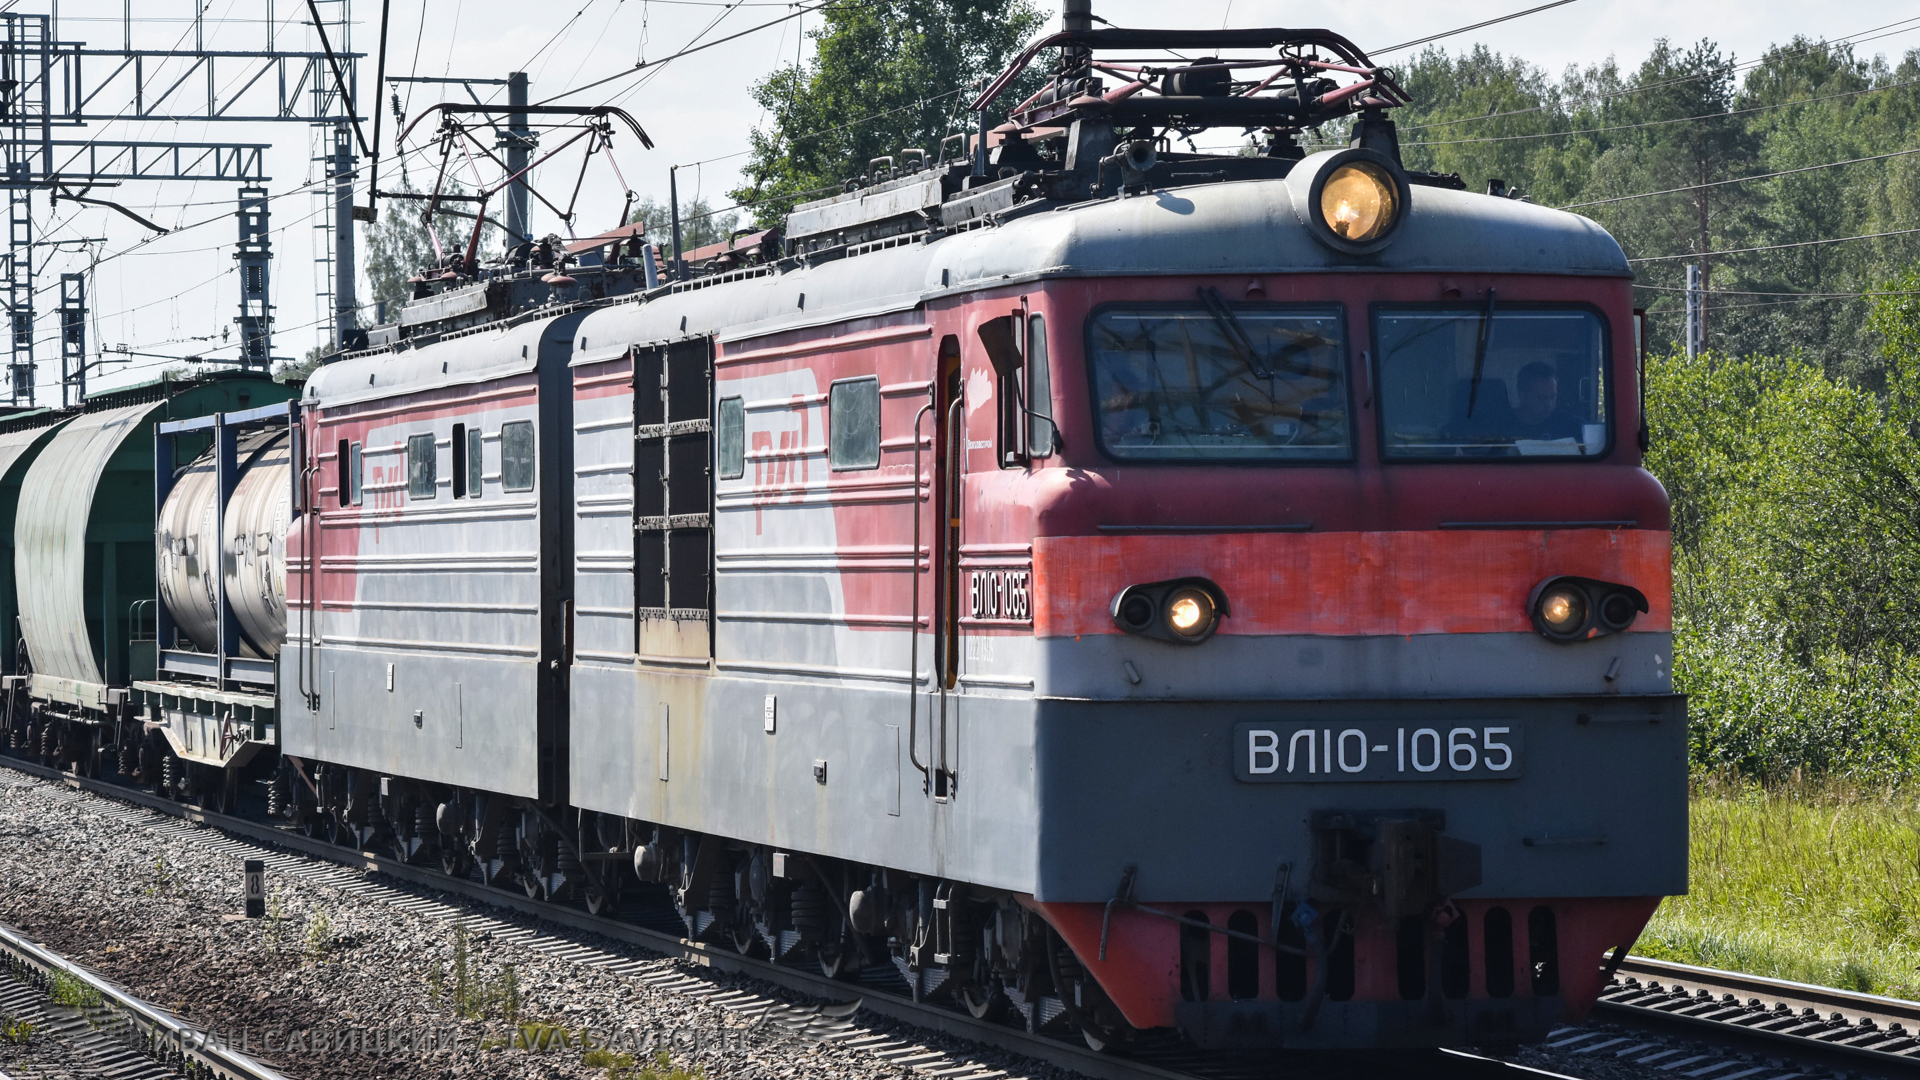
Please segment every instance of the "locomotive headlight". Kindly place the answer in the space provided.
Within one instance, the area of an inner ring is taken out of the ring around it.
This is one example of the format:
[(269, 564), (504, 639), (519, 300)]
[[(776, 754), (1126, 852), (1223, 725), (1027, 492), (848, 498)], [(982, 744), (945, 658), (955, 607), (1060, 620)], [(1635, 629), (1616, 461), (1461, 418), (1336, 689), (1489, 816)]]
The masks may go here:
[(1574, 584), (1562, 583), (1546, 590), (1539, 599), (1537, 608), (1538, 616), (1545, 629), (1554, 636), (1569, 637), (1583, 629), (1587, 621), (1589, 603), (1584, 591)]
[(1330, 230), (1343, 240), (1364, 243), (1385, 235), (1395, 224), (1399, 211), (1397, 186), (1385, 170), (1373, 162), (1361, 160), (1344, 163), (1335, 168), (1321, 190), (1320, 205), (1321, 216)]
[(1211, 580), (1196, 577), (1134, 585), (1122, 590), (1112, 601), (1111, 612), (1115, 624), (1126, 633), (1186, 645), (1198, 645), (1211, 637), (1229, 612), (1225, 593)]
[(1205, 635), (1212, 629), (1216, 619), (1215, 608), (1211, 597), (1203, 590), (1195, 588), (1185, 588), (1174, 593), (1166, 607), (1166, 619), (1170, 628), (1183, 638), (1191, 639)]
[(1639, 614), (1651, 610), (1646, 595), (1632, 586), (1582, 577), (1559, 576), (1546, 579), (1535, 585), (1528, 598), (1528, 614), (1536, 630), (1550, 641), (1567, 644), (1628, 631)]
[(1381, 250), (1391, 243), (1412, 215), (1412, 190), (1403, 169), (1394, 158), (1365, 146), (1313, 153), (1293, 165), (1285, 181), (1297, 221), (1319, 242), (1346, 255), (1369, 255)]

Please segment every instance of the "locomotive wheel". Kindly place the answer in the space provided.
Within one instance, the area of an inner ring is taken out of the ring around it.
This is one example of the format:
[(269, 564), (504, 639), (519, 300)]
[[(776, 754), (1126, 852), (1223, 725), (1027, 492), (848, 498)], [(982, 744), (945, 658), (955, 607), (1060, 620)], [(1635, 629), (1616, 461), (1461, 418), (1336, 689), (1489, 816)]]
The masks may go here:
[(757, 931), (751, 923), (736, 923), (730, 929), (730, 940), (736, 951), (744, 956), (765, 956), (766, 950)]
[(1079, 1031), (1088, 1047), (1097, 1053), (1107, 1053), (1118, 1049), (1134, 1032), (1112, 1005), (1103, 989), (1088, 974), (1058, 932), (1049, 927), (1047, 931), (1047, 957), (1054, 986), (1073, 1026)]
[(325, 814), (324, 821), (325, 838), (328, 842), (342, 846), (354, 846), (358, 840), (354, 830), (345, 820), (343, 811), (336, 809)]
[(458, 843), (444, 842), (440, 845), (440, 867), (448, 876), (463, 879), (469, 876), (473, 863), (464, 846)]
[(996, 985), (981, 985), (970, 982), (958, 988), (957, 995), (969, 1014), (977, 1020), (997, 1020), (1005, 1013), (1008, 1001)]
[(822, 973), (829, 979), (848, 981), (856, 980), (863, 969), (858, 946), (849, 941), (822, 943), (816, 953)]
[(620, 902), (618, 885), (610, 883), (605, 887), (588, 886), (585, 891), (585, 904), (590, 914), (597, 916), (608, 915), (618, 910)]

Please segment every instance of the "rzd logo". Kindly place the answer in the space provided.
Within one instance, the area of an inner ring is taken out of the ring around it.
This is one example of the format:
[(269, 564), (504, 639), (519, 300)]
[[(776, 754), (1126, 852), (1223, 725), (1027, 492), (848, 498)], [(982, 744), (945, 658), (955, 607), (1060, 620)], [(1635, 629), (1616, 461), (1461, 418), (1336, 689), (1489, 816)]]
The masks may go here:
[(1000, 619), (1023, 622), (1031, 620), (1029, 585), (1030, 572), (1025, 570), (1008, 570), (1004, 571), (970, 571), (970, 614), (972, 618), (986, 620)]

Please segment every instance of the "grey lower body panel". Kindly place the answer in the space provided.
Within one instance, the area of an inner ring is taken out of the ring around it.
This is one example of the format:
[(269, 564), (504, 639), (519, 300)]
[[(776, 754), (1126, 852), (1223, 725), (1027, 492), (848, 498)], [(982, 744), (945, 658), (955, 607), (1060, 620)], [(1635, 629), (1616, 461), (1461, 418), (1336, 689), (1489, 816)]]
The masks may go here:
[[(1480, 845), (1483, 880), (1462, 897), (1588, 897), (1673, 895), (1687, 890), (1687, 731), (1684, 697), (1650, 696), (1404, 700), (1115, 702), (1042, 700), (1037, 707), (1038, 900), (1099, 903), (1111, 899), (1127, 865), (1135, 865), (1141, 902), (1242, 902), (1271, 897), (1279, 866), (1290, 863), (1302, 877), (1314, 859), (1307, 820), (1317, 811), (1439, 811), (1447, 834)], [(1290, 732), (1388, 731), (1432, 729), (1437, 742), (1456, 729), (1480, 731), (1495, 725), (1514, 729), (1521, 757), (1505, 778), (1457, 778), (1444, 769), (1404, 780), (1281, 773), (1248, 783), (1235, 736), (1253, 722), (1276, 731), (1283, 765)]]
[(309, 709), (297, 686), (297, 673), (283, 669), (280, 712), (281, 750), (287, 754), (398, 776), (524, 797), (538, 796), (535, 685), (537, 672), (533, 660), (419, 651), (383, 651), (324, 644), (316, 663), (320, 709)]
[(1050, 697), (1132, 700), (1254, 698), (1311, 699), (1354, 698), (1358, 699), (1500, 697), (1581, 694), (1624, 696), (1671, 693), (1672, 634), (1646, 630), (1570, 644), (1555, 644), (1534, 633), (1474, 633), (1374, 636), (1218, 634), (1197, 648), (1133, 635), (1099, 634), (1040, 640), (1036, 693)]
[[(938, 700), (924, 695), (910, 725), (907, 689), (706, 674), (675, 675), (610, 665), (576, 667), (572, 678), (571, 793), (575, 806), (745, 841), (1029, 893), (1036, 882), (1032, 700), (1021, 696), (954, 695), (948, 702), (948, 757), (960, 776), (951, 800), (931, 797), (912, 761), (933, 756)], [(773, 697), (774, 731), (767, 732), (767, 697)]]

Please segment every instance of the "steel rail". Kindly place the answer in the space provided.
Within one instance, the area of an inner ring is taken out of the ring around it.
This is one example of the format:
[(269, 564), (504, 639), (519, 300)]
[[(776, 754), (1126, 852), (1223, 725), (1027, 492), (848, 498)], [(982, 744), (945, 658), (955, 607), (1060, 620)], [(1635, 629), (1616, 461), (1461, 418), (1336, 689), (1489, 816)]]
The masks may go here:
[(0, 923), (0, 952), (51, 980), (57, 973), (78, 981), (99, 994), (107, 1007), (127, 1020), (147, 1055), (165, 1061), (173, 1058), (191, 1063), (196, 1075), (216, 1080), (288, 1080), (284, 1075), (246, 1055), (225, 1046), (223, 1041), (128, 992), (125, 988), (36, 943), (12, 927)]
[(1629, 957), (1598, 1001), (1596, 1011), (1647, 1023), (1665, 1023), (1741, 1038), (1794, 1047), (1805, 1053), (1832, 1054), (1910, 1069), (1920, 1067), (1920, 1002), (1850, 991), (1666, 961)]
[[(1209, 1080), (1207, 1052), (1196, 1050), (1176, 1067), (1097, 1052), (1079, 1044), (972, 1017), (961, 1012), (744, 955), (739, 952), (544, 901), (354, 848), (342, 846), (250, 819), (216, 813), (116, 783), (82, 777), (0, 753), (0, 765), (77, 789), (213, 828), (239, 839), (260, 843), (368, 873), (377, 873), (407, 884), (534, 917), (565, 928), (592, 933), (721, 972), (745, 975), (841, 1005), (852, 1003), (879, 1016), (1034, 1059), (1099, 1080)], [(1433, 1053), (1408, 1053), (1404, 1069), (1383, 1068), (1379, 1059), (1356, 1060), (1353, 1075), (1383, 1080), (1418, 1077), (1518, 1077), (1574, 1080), (1462, 1050), (1442, 1049)], [(1244, 1061), (1223, 1062), (1232, 1076), (1244, 1076)]]

